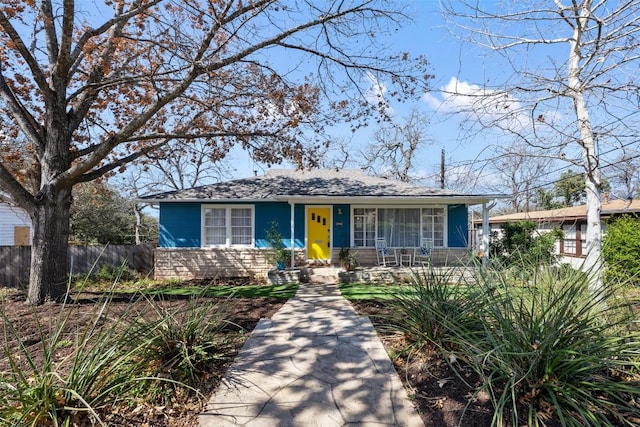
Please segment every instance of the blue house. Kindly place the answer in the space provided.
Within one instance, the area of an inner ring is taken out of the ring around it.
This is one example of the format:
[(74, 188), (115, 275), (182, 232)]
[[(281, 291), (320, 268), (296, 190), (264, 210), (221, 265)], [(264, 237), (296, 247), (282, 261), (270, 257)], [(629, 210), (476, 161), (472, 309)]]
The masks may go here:
[(462, 193), (426, 187), (390, 179), (369, 176), (359, 170), (322, 169), (309, 171), (271, 170), (266, 175), (234, 180), (185, 190), (168, 192), (144, 197), (144, 202), (160, 204), (160, 237), (155, 269), (156, 278), (193, 278), (265, 275), (274, 266), (269, 260), (270, 249), (266, 233), (275, 222), (286, 247), (292, 252), (291, 265), (336, 263), (341, 248), (354, 248), (361, 265), (375, 265), (377, 261), (376, 242), (383, 238), (389, 250), (414, 250), (426, 239), (431, 243), (434, 264), (452, 262), (468, 256), (468, 206), (479, 204), (485, 205), (498, 196)]

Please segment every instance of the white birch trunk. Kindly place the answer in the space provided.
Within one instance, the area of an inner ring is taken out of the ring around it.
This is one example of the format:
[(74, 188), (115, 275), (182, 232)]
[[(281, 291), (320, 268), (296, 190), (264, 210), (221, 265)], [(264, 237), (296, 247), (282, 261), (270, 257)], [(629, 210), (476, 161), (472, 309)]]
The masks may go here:
[(601, 254), (602, 232), (600, 216), (601, 208), (601, 189), (600, 176), (596, 148), (596, 140), (592, 129), (588, 111), (583, 94), (583, 83), (580, 78), (581, 47), (583, 32), (589, 15), (591, 2), (587, 1), (581, 6), (580, 17), (575, 23), (573, 37), (570, 42), (570, 54), (568, 64), (568, 81), (569, 93), (572, 99), (579, 128), (580, 145), (582, 146), (582, 156), (585, 175), (587, 229), (586, 236), (586, 258), (584, 267), (592, 274), (592, 280), (590, 285), (591, 291), (597, 291), (603, 287)]

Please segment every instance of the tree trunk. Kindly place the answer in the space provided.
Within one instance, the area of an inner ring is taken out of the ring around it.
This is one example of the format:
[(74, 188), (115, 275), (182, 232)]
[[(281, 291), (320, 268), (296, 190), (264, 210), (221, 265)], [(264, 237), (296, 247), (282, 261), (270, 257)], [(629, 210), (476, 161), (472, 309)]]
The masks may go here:
[(601, 208), (600, 190), (601, 191), (600, 175), (596, 150), (596, 142), (583, 92), (584, 88), (580, 76), (581, 66), (581, 52), (583, 37), (590, 15), (590, 2), (581, 5), (578, 12), (579, 18), (574, 28), (574, 33), (570, 43), (570, 51), (568, 65), (568, 86), (575, 110), (579, 131), (579, 135), (585, 173), (586, 207), (587, 226), (586, 239), (586, 257), (584, 266), (591, 275), (590, 289), (595, 293), (603, 287), (603, 280), (601, 254), (602, 233), (600, 216)]
[(71, 202), (71, 189), (61, 188), (39, 193), (43, 196), (36, 206), (32, 216), (34, 231), (32, 248), (30, 278), (27, 303), (37, 305), (49, 302), (59, 302), (63, 300), (67, 292), (69, 220), (69, 210)]
[(586, 243), (586, 253), (585, 266), (587, 270), (592, 275), (592, 279), (590, 287), (593, 292), (599, 291), (603, 287), (602, 260), (602, 230), (600, 214), (601, 214), (601, 187), (599, 175), (599, 169), (596, 165), (595, 160), (595, 146), (590, 146), (583, 149), (583, 157), (587, 159), (587, 170), (585, 183), (586, 195), (586, 214), (587, 220)]

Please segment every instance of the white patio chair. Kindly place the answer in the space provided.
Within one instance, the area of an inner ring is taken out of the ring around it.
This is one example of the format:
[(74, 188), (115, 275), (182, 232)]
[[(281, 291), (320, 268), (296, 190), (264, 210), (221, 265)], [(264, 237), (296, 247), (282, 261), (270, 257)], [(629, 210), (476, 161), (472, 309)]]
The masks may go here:
[(387, 259), (390, 259), (389, 264), (397, 264), (397, 261), (395, 257), (395, 253), (393, 253), (388, 249), (387, 244), (385, 238), (376, 238), (375, 245), (378, 265), (386, 266), (388, 262)]
[(433, 245), (433, 239), (422, 239), (420, 247), (414, 249), (414, 260), (413, 258), (414, 265), (419, 265), (423, 266), (427, 265), (431, 265), (431, 257)]

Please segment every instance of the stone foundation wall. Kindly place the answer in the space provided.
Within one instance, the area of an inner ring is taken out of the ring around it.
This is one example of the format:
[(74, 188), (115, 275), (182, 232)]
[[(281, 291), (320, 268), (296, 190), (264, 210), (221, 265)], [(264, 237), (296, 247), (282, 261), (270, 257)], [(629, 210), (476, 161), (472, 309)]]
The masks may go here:
[[(223, 277), (253, 277), (266, 278), (270, 270), (274, 269), (273, 263), (269, 261), (270, 250), (250, 248), (235, 249), (231, 248), (157, 248), (155, 254), (154, 278), (158, 280), (173, 279), (180, 279), (184, 280)], [(304, 262), (304, 252), (296, 250), (296, 264), (301, 266)]]
[[(155, 252), (154, 275), (156, 280), (175, 279), (184, 280), (223, 277), (246, 277), (267, 278), (269, 271), (274, 270), (274, 266), (269, 259), (270, 250), (247, 248), (240, 249), (230, 248), (157, 248)], [(462, 248), (449, 248), (447, 249), (434, 249), (432, 255), (433, 265), (437, 267), (446, 266), (469, 266), (469, 250)], [(350, 249), (356, 256), (360, 265), (364, 267), (377, 265), (375, 249), (369, 248), (363, 249)], [(304, 250), (296, 250), (296, 266), (306, 266)], [(340, 249), (333, 249), (332, 256), (333, 265), (339, 266), (339, 255)]]

